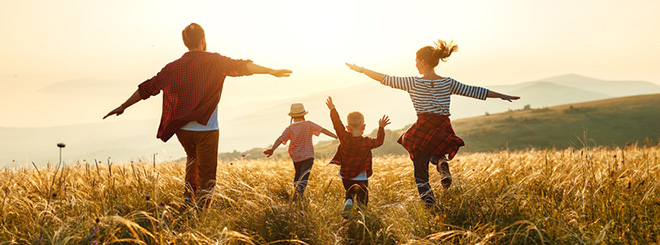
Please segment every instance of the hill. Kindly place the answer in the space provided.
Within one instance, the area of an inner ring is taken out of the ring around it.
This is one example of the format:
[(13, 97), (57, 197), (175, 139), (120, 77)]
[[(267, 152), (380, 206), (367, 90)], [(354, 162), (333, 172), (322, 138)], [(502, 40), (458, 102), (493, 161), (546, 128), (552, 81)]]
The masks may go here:
[(610, 99), (545, 108), (514, 111), (466, 119), (460, 119), (453, 122), (456, 133), (466, 141), (466, 146), (462, 150), (473, 152), (493, 151), (506, 149), (547, 148), (559, 148), (576, 147), (600, 145), (605, 146), (622, 146), (629, 142), (635, 142), (652, 144), (660, 138), (660, 94), (654, 94)]
[[(475, 117), (453, 120), (452, 124), (457, 135), (464, 139), (466, 146), (461, 148), (461, 152), (487, 152), (503, 150), (516, 150), (532, 148), (540, 149), (551, 148), (563, 149), (569, 147), (598, 146), (622, 146), (627, 143), (656, 144), (660, 138), (660, 94), (625, 97), (564, 105), (546, 108), (511, 110), (506, 112)], [(395, 142), (398, 138), (408, 127), (397, 130), (387, 130), (385, 144), (372, 152), (376, 155), (393, 154), (406, 154), (405, 150)], [(318, 157), (327, 157), (334, 153), (338, 144), (337, 140), (319, 142), (315, 147)], [(256, 158), (263, 157), (261, 147), (245, 152), (224, 153), (219, 156), (224, 159), (230, 159), (243, 156), (250, 158)], [(277, 153), (281, 157), (288, 157), (282, 148)], [(375, 130), (370, 135), (375, 137)]]

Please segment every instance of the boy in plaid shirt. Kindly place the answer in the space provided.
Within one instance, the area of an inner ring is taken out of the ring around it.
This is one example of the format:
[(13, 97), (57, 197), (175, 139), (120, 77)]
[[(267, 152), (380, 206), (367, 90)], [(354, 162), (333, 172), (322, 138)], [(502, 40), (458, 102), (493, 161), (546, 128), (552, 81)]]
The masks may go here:
[(368, 179), (372, 174), (372, 157), (371, 150), (382, 145), (385, 138), (384, 127), (390, 123), (389, 119), (385, 114), (379, 121), (379, 127), (376, 139), (362, 136), (365, 128), (364, 117), (360, 112), (355, 111), (348, 114), (347, 119), (348, 126), (344, 127), (334, 105), (331, 97), (328, 97), (326, 104), (330, 110), (330, 116), (335, 130), (340, 142), (337, 152), (330, 163), (340, 165), (339, 175), (342, 179), (343, 185), (345, 189), (345, 201), (342, 216), (347, 219), (354, 205), (354, 196), (361, 205), (367, 205), (368, 201)]

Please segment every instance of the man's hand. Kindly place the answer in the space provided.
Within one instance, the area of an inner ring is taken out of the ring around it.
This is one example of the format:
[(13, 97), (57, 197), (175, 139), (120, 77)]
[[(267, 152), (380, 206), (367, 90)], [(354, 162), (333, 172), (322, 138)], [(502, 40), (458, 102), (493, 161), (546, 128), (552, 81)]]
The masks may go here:
[(274, 150), (272, 149), (268, 149), (263, 152), (263, 153), (268, 157), (272, 156), (274, 152)]
[(384, 115), (379, 121), (379, 127), (383, 127), (383, 128), (391, 123), (390, 122), (390, 121), (388, 116)]
[(331, 110), (335, 109), (335, 105), (334, 105), (331, 97), (328, 97), (327, 102), (326, 100), (326, 104), (330, 110)]
[(104, 119), (114, 114), (118, 116), (122, 114), (124, 112), (125, 108), (122, 106), (120, 106), (116, 108), (110, 112), (105, 116), (102, 118)]
[(269, 73), (272, 75), (276, 77), (289, 77), (292, 72), (291, 70), (284, 69), (280, 69), (276, 70), (274, 69)]

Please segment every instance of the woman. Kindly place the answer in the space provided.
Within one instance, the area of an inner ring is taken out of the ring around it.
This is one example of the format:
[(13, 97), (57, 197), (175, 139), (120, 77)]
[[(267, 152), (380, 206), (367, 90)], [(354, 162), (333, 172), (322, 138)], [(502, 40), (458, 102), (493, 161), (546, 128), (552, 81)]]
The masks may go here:
[(418, 50), (416, 54), (416, 66), (422, 77), (395, 77), (376, 72), (354, 64), (345, 63), (350, 69), (364, 74), (384, 85), (403, 90), (409, 93), (418, 117), (417, 121), (397, 140), (409, 153), (414, 165), (414, 175), (420, 197), (429, 208), (435, 205), (435, 199), (429, 181), (429, 175), (428, 170), (429, 162), (433, 163), (441, 174), (441, 184), (448, 189), (451, 184), (451, 176), (447, 161), (452, 159), (460, 147), (465, 145), (463, 140), (455, 135), (449, 120), (450, 95), (455, 94), (483, 100), (487, 98), (499, 98), (510, 102), (520, 98), (499, 93), (480, 87), (465, 85), (449, 77), (444, 77), (436, 74), (435, 69), (441, 59), (444, 63), (453, 52), (458, 51), (458, 45), (438, 39), (434, 46), (427, 46)]

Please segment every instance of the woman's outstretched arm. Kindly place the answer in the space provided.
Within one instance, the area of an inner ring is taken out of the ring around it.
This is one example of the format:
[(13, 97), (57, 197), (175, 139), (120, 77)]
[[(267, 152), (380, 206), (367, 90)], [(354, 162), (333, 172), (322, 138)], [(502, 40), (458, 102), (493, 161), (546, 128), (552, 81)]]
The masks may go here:
[(345, 63), (350, 69), (360, 73), (362, 73), (379, 82), (383, 81), (385, 75), (381, 73), (370, 70), (360, 66), (358, 66), (354, 64)]
[(506, 101), (512, 102), (512, 100), (516, 100), (521, 98), (518, 96), (512, 96), (503, 94), (490, 90), (488, 90), (487, 97), (490, 98), (499, 98), (503, 100), (508, 100)]

